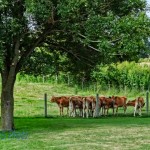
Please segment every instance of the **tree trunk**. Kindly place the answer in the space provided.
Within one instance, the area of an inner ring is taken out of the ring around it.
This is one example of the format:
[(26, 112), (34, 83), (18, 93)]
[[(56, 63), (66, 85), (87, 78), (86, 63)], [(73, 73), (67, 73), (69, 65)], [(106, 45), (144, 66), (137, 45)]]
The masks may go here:
[[(9, 55), (6, 55), (4, 61), (4, 66), (2, 70), (1, 69), (2, 83), (1, 100), (1, 117), (2, 127), (2, 131), (10, 131), (14, 130), (14, 117), (13, 119), (14, 111), (14, 98), (13, 94), (14, 90), (14, 85), (16, 78), (17, 72), (16, 70), (19, 58), (20, 53), (19, 55), (20, 38), (19, 37), (15, 37), (17, 38), (14, 38), (14, 55), (11, 59)], [(9, 48), (7, 50), (9, 53)]]
[[(2, 127), (2, 131), (10, 131), (14, 130), (14, 121), (13, 117), (14, 113), (14, 97), (13, 95), (14, 85), (16, 77), (17, 76), (14, 76), (8, 79), (7, 76), (2, 75), (2, 84), (1, 101), (1, 117)], [(6, 80), (10, 82), (5, 82)]]

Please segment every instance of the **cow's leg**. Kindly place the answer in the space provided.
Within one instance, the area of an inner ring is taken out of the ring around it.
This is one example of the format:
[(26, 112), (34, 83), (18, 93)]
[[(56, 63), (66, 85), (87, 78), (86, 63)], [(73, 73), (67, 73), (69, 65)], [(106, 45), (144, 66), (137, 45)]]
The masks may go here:
[(62, 117), (63, 115), (63, 105), (62, 107)]
[(72, 101), (71, 105), (72, 104), (71, 116), (74, 117), (75, 109), (74, 103)]
[[(118, 105), (116, 108), (116, 113), (113, 115), (118, 115)], [(115, 108), (114, 107), (114, 109), (115, 109)], [(114, 110), (114, 112), (115, 112), (115, 111)]]
[(95, 115), (94, 106), (94, 102), (92, 102), (92, 116), (94, 119)]
[(60, 112), (60, 116), (62, 116), (62, 107), (60, 106), (59, 108)]
[(99, 116), (101, 116), (101, 108), (102, 110), (101, 105), (99, 111)]
[(128, 106), (124, 105), (124, 114), (126, 114), (127, 107)]
[(75, 113), (77, 112), (75, 112), (76, 110), (75, 106), (72, 102), (72, 107), (71, 116), (74, 117), (75, 117)]
[(142, 116), (141, 111), (141, 106), (139, 109), (139, 115)]
[(137, 110), (137, 105), (135, 105), (134, 110), (134, 118)]
[(106, 106), (103, 106), (103, 114), (105, 117), (106, 113)]
[(135, 116), (135, 108), (134, 110), (134, 118)]
[(104, 115), (105, 117), (108, 113), (108, 108), (104, 107)]
[(81, 110), (81, 118), (83, 115), (83, 107)]
[(69, 101), (69, 117), (73, 116), (72, 115), (72, 103), (73, 102)]
[(96, 105), (93, 101), (92, 103), (92, 117), (94, 118), (96, 115)]
[(69, 116), (69, 107), (67, 107), (67, 116)]
[(108, 109), (112, 108), (112, 114), (115, 115), (115, 110), (113, 105), (113, 107), (109, 107), (108, 105)]
[(95, 112), (93, 108), (92, 110), (92, 116), (94, 119), (95, 116)]
[(87, 107), (86, 112), (86, 117), (89, 118), (89, 109)]
[(61, 105), (59, 104), (58, 103), (59, 111), (60, 117), (61, 115)]
[(81, 108), (79, 108), (79, 115), (81, 118), (83, 113)]
[(83, 118), (87, 117), (86, 116), (86, 110), (87, 108), (85, 100), (84, 99), (83, 106)]
[(107, 107), (106, 115), (108, 116), (109, 107), (108, 109)]
[[(114, 107), (112, 108), (113, 110), (113, 115), (117, 114), (116, 113)], [(117, 112), (117, 109), (116, 110)]]
[(106, 109), (105, 106), (102, 106), (102, 114), (104, 117), (106, 113)]
[(103, 116), (107, 115), (106, 114), (106, 109), (104, 105), (103, 107)]
[(83, 119), (85, 116), (85, 108), (83, 108)]
[(103, 110), (102, 113), (104, 117), (106, 114), (106, 109), (104, 105), (103, 107)]
[(87, 107), (86, 112), (86, 116), (88, 119), (89, 115), (89, 104), (90, 103), (86, 102), (86, 109)]
[(85, 115), (85, 107), (86, 109), (85, 99), (83, 99), (82, 107), (83, 111), (82, 110), (83, 115), (82, 113), (84, 119)]
[(91, 110), (88, 110), (88, 116), (91, 116)]
[(77, 116), (76, 115), (76, 108), (74, 106), (73, 113), (73, 117)]

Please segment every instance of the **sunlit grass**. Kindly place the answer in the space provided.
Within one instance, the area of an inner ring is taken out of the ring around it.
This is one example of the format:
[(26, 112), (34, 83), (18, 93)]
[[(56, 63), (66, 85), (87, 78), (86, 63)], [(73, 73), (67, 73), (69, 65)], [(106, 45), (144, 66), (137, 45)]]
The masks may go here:
[(3, 150), (7, 147), (8, 150), (14, 149), (18, 150), (21, 149), (25, 150), (26, 149), (45, 149), (49, 150), (58, 149), (76, 150), (81, 149), (85, 149), (85, 148), (89, 150), (94, 149), (94, 150), (99, 149), (103, 149), (103, 150), (107, 149), (130, 150), (141, 150), (141, 149), (145, 150), (150, 148), (149, 142), (150, 142), (150, 134), (146, 134), (150, 132), (150, 123), (149, 125), (150, 118), (146, 118), (136, 117), (137, 118), (129, 117), (108, 117), (96, 119), (91, 119), (69, 118), (56, 117), (52, 118), (37, 118), (15, 118), (16, 130), (17, 133), (20, 133), (20, 137), (18, 136), (11, 137), (7, 136), (1, 140), (0, 146)]
[[(5, 150), (42, 150), (85, 150), (83, 149), (92, 150), (98, 150), (96, 149), (104, 150), (108, 149), (117, 150), (146, 150), (150, 149), (150, 135), (148, 134), (150, 131), (150, 117), (146, 115), (145, 107), (143, 110), (143, 116), (141, 117), (137, 116), (133, 118), (133, 107), (128, 107), (126, 116), (123, 113), (123, 109), (119, 107), (119, 116), (112, 116), (112, 110), (109, 111), (109, 115), (105, 117), (96, 118), (69, 118), (66, 114), (66, 109), (64, 113), (66, 115), (62, 117), (59, 116), (59, 110), (57, 104), (49, 102), (52, 95), (75, 95), (75, 88), (64, 85), (41, 84), (37, 83), (17, 83), (15, 86), (15, 108), (14, 106), (15, 126), (16, 129), (13, 134), (11, 133), (6, 133), (0, 132), (0, 149)], [(44, 94), (47, 93), (48, 118), (44, 118)], [(124, 93), (119, 92), (118, 94), (116, 90), (110, 91), (100, 91), (101, 95), (111, 95), (113, 92), (116, 95), (124, 95)], [(78, 95), (97, 95), (92, 91), (84, 91), (78, 90)], [(134, 93), (127, 93), (131, 96), (127, 99), (133, 99), (135, 95)]]

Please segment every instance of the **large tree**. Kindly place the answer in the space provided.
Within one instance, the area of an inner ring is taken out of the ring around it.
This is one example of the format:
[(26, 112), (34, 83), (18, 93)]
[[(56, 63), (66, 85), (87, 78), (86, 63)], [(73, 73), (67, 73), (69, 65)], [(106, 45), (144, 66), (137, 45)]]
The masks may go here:
[[(76, 76), (78, 74), (80, 78), (80, 71), (84, 73), (88, 79), (90, 75), (90, 72), (97, 63), (109, 63), (113, 61), (117, 61), (132, 60), (138, 59), (143, 53), (146, 54), (148, 49), (145, 44), (145, 40), (146, 41), (149, 34), (149, 21), (145, 13), (145, 5), (144, 1), (128, 1), (120, 0), (119, 2), (115, 0), (92, 2), (85, 1), (81, 1), (75, 4), (76, 0), (71, 2), (65, 1), (61, 2), (57, 6), (60, 19), (61, 17), (61, 21), (57, 34), (46, 37), (48, 38), (44, 42), (48, 44), (47, 50), (49, 46), (50, 53), (52, 52), (59, 49), (61, 55), (65, 53), (69, 59), (69, 66), (65, 67)], [(34, 62), (37, 67), (37, 63), (39, 60), (39, 56)], [(64, 71), (62, 67), (60, 67), (61, 71)], [(30, 69), (30, 65), (28, 65), (28, 69)]]
[(144, 12), (145, 2), (144, 0), (120, 0), (118, 3), (118, 0), (68, 0), (13, 0), (15, 1), (7, 0), (0, 0), (0, 7), (0, 52), (2, 84), (1, 101), (1, 112), (2, 130), (6, 131), (10, 131), (14, 129), (13, 110), (14, 112), (14, 86), (17, 74), (23, 67), (22, 67), (28, 59), (36, 47), (44, 46), (48, 47), (51, 52), (58, 50), (63, 53), (63, 51), (68, 52), (68, 57), (73, 58), (78, 61), (75, 62), (79, 65), (79, 60), (86, 60), (87, 64), (95, 62), (99, 59), (96, 58), (108, 59), (113, 55), (121, 57), (138, 55), (141, 49), (145, 49), (145, 45), (144, 40), (149, 36), (149, 21)]
[(1, 112), (2, 130), (14, 130), (13, 110), (14, 112), (14, 86), (17, 74), (20, 70), (23, 64), (35, 48), (41, 44), (45, 40), (46, 36), (50, 34), (55, 28), (57, 23), (54, 22), (54, 12), (55, 7), (51, 1), (47, 1), (39, 0), (41, 1), (31, 0), (13, 0), (15, 1), (7, 0), (2, 0), (0, 3), (0, 26), (1, 32), (0, 39), (0, 43), (1, 59), (3, 60), (1, 64), (2, 87), (1, 98)]

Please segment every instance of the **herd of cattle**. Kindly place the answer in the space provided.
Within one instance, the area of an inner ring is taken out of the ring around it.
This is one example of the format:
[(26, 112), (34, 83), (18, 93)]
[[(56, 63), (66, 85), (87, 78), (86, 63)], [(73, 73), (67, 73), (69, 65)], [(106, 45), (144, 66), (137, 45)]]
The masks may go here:
[(71, 117), (76, 117), (77, 115), (79, 116), (88, 118), (89, 116), (96, 117), (97, 115), (97, 109), (98, 111), (98, 116), (105, 115), (103, 116), (108, 115), (108, 112), (110, 108), (113, 110), (113, 115), (118, 114), (118, 108), (121, 107), (123, 108), (125, 114), (128, 106), (133, 106), (134, 108), (134, 115), (133, 113), (134, 117), (138, 111), (138, 113), (141, 117), (142, 114), (141, 113), (142, 109), (144, 106), (145, 105), (143, 97), (139, 97), (134, 100), (130, 101), (127, 101), (127, 98), (124, 96), (114, 96), (108, 97), (102, 96), (95, 98), (97, 97), (91, 96), (84, 97), (82, 96), (59, 96), (61, 97), (52, 96), (51, 100), (49, 101), (56, 103), (57, 103), (58, 106), (60, 110), (60, 116), (62, 116), (64, 107), (68, 108), (67, 109), (67, 115), (69, 115)]

